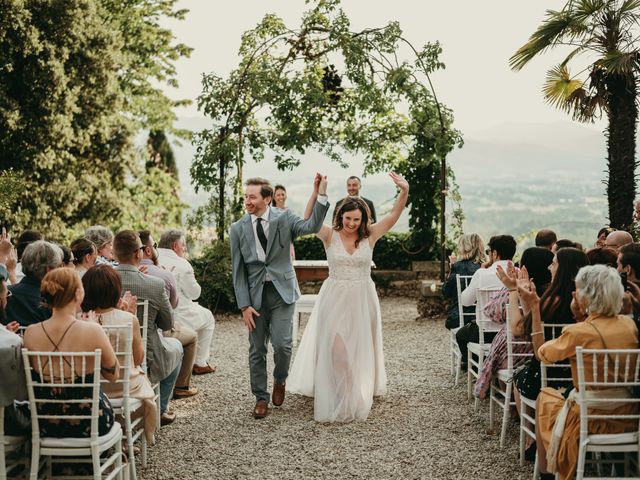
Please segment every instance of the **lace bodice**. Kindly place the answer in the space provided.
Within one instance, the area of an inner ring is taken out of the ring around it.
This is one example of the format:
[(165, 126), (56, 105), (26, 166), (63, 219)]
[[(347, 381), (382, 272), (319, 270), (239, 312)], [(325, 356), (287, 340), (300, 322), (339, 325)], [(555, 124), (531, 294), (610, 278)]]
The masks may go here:
[(361, 240), (355, 252), (351, 256), (345, 249), (338, 232), (332, 231), (331, 244), (326, 248), (326, 252), (329, 269), (329, 278), (340, 281), (363, 281), (371, 279), (372, 249), (367, 238)]

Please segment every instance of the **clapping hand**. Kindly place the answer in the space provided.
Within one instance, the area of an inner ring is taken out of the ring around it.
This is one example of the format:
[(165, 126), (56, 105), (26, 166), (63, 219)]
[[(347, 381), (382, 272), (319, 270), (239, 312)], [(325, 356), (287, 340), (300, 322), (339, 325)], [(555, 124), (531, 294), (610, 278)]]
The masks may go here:
[(2, 232), (0, 235), (0, 262), (6, 265), (9, 258), (13, 250), (13, 246), (11, 242), (11, 237), (7, 232), (5, 228), (2, 228)]
[(20, 326), (20, 324), (16, 321), (11, 321), (6, 325), (6, 329), (14, 333), (15, 333), (19, 330)]
[(122, 298), (120, 300), (118, 305), (118, 309), (131, 313), (136, 316), (137, 310), (137, 296), (132, 295), (130, 291), (126, 291)]
[(317, 180), (318, 182), (318, 186), (317, 193), (320, 195), (326, 195), (328, 182), (327, 180), (327, 176), (324, 176), (319, 173), (316, 173), (316, 177), (314, 180), (314, 191), (315, 189), (315, 184)]
[(532, 310), (535, 305), (539, 304), (540, 299), (537, 293), (535, 284), (533, 280), (528, 280), (528, 273), (527, 275), (527, 280), (519, 279), (517, 288), (520, 300), (527, 309), (528, 310)]
[(409, 185), (406, 179), (400, 175), (392, 172), (389, 175), (396, 186), (403, 192), (408, 192), (409, 188)]
[(515, 290), (517, 288), (518, 274), (513, 264), (510, 260), (507, 264), (507, 270), (505, 271), (500, 264), (496, 268), (496, 274), (499, 279), (507, 289), (511, 290)]

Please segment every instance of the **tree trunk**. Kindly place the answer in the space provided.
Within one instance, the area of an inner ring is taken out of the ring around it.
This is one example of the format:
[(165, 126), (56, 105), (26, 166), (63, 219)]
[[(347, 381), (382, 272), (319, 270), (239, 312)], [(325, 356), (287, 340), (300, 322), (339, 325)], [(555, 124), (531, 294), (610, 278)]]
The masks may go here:
[(217, 225), (216, 229), (217, 231), (217, 238), (222, 241), (225, 236), (225, 201), (226, 173), (226, 158), (222, 155), (219, 159), (219, 181), (218, 192), (219, 196), (218, 200)]
[(607, 145), (608, 178), (606, 182), (610, 225), (617, 229), (631, 231), (636, 185), (635, 169), (637, 164), (635, 156), (636, 142), (636, 124), (638, 116), (638, 109), (636, 103), (636, 97), (637, 91), (634, 77), (616, 75), (612, 75), (607, 78), (606, 83), (609, 97), (608, 102), (609, 110), (608, 114)]

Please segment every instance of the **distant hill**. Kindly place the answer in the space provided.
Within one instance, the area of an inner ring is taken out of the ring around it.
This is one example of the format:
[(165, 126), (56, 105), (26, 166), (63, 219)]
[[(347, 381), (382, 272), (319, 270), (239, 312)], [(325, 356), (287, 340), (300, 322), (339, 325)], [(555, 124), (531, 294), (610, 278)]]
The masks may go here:
[[(464, 147), (451, 153), (447, 159), (454, 171), (461, 191), (466, 231), (475, 231), (487, 238), (493, 234), (507, 232), (522, 236), (529, 232), (546, 227), (555, 229), (561, 237), (573, 238), (590, 245), (598, 229), (606, 223), (606, 199), (602, 181), (605, 177), (606, 155), (604, 135), (600, 131), (570, 122), (558, 122), (551, 124), (507, 124), (465, 133)], [(301, 214), (308, 196), (311, 179), (316, 170), (324, 172), (329, 176), (330, 184), (329, 194), (334, 200), (345, 195), (344, 183), (348, 175), (362, 175), (362, 159), (352, 158), (349, 169), (345, 170), (316, 153), (309, 153), (299, 168), (286, 172), (278, 171), (268, 159), (261, 163), (249, 162), (245, 170), (245, 177), (260, 175), (287, 186), (290, 207)], [(191, 184), (189, 169), (195, 150), (190, 144), (174, 147), (179, 168), (183, 199), (191, 205), (200, 205), (206, 200), (206, 194), (196, 194)], [(363, 179), (363, 195), (371, 199), (383, 213), (392, 205), (394, 188), (384, 173)], [(208, 127), (206, 118), (179, 118), (177, 127), (197, 131)], [(398, 226), (401, 230), (407, 228), (406, 218)]]

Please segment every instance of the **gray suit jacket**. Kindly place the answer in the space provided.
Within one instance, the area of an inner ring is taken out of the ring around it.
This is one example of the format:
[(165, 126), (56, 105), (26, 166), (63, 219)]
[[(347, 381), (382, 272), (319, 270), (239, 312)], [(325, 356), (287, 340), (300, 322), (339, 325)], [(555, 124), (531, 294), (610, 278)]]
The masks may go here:
[(164, 281), (162, 279), (141, 273), (137, 268), (131, 265), (120, 265), (115, 268), (121, 279), (123, 292), (128, 290), (140, 300), (149, 300), (149, 320), (146, 326), (148, 330), (147, 349), (147, 363), (151, 382), (157, 382), (167, 377), (175, 367), (175, 358), (165, 347), (162, 336), (158, 330), (166, 331), (173, 327), (173, 312), (166, 293)]
[(240, 220), (232, 224), (230, 234), (233, 280), (238, 308), (251, 306), (257, 310), (261, 307), (263, 286), (267, 272), (283, 301), (288, 304), (294, 303), (300, 295), (296, 278), (296, 274), (291, 262), (290, 249), (291, 242), (299, 236), (319, 232), (329, 207), (329, 202), (325, 206), (317, 201), (308, 220), (301, 219), (288, 210), (282, 210), (270, 207), (268, 236), (266, 257), (264, 262), (258, 260), (251, 217), (248, 213)]
[(5, 406), (13, 405), (14, 400), (22, 400), (26, 399), (26, 383), (21, 351), (22, 345), (22, 340), (20, 336), (0, 326), (0, 406)]

